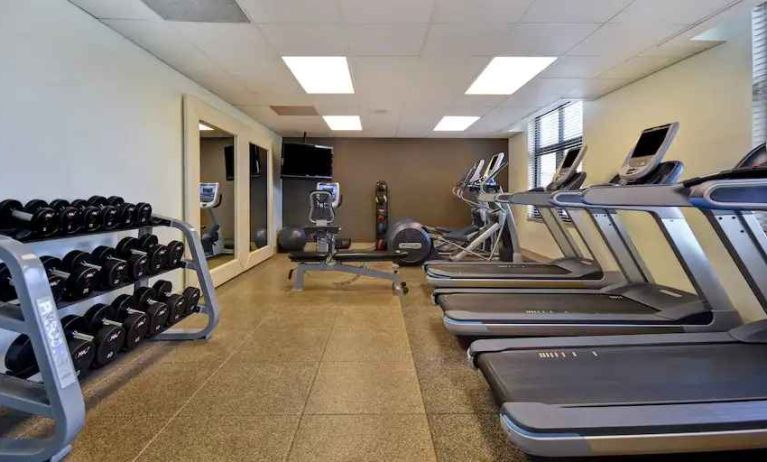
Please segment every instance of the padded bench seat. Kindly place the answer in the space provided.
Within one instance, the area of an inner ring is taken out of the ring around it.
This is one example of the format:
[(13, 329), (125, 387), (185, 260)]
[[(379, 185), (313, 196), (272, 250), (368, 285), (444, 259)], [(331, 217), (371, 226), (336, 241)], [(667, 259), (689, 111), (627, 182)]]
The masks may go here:
[[(398, 262), (407, 256), (407, 252), (401, 251), (371, 251), (367, 252), (353, 251), (342, 251), (335, 254), (334, 259), (339, 262), (372, 262), (387, 261)], [(305, 263), (316, 262), (324, 262), (328, 254), (321, 252), (301, 252), (291, 252), (289, 255), (290, 260), (294, 262), (301, 262)]]

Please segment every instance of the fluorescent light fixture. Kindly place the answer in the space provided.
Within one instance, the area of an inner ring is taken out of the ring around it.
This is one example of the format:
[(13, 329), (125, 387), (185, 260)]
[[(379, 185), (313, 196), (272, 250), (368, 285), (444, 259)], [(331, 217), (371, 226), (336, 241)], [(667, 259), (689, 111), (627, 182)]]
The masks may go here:
[(327, 57), (317, 56), (302, 57), (298, 56), (283, 56), (283, 60), (307, 94), (353, 94), (354, 90), (348, 63), (346, 57), (340, 56), (331, 56)]
[(546, 68), (558, 58), (555, 57), (494, 57), (471, 85), (465, 93), (471, 95), (510, 95), (514, 93)]
[(481, 117), (476, 116), (444, 116), (434, 128), (434, 131), (464, 131)]
[(201, 131), (212, 131), (215, 129), (213, 128), (200, 122), (198, 125), (198, 129)]
[(332, 131), (361, 131), (362, 129), (361, 120), (359, 116), (353, 115), (327, 115), (329, 116), (323, 116), (323, 118)]

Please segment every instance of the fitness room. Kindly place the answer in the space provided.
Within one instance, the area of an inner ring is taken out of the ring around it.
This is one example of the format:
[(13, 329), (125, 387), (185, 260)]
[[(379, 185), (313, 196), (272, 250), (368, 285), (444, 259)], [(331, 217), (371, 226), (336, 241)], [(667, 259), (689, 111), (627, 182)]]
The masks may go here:
[(762, 0), (3, 0), (0, 18), (0, 157), (0, 462), (83, 461), (491, 462), (562, 461), (765, 461), (767, 447), (767, 4)]

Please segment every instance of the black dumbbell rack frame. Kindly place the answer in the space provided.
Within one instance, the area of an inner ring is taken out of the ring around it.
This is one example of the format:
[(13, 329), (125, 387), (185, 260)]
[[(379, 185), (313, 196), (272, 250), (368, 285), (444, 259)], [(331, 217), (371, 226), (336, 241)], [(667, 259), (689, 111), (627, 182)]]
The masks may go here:
[[(63, 316), (80, 313), (97, 298), (133, 285), (134, 289), (149, 286), (149, 280), (163, 273), (149, 275), (130, 284), (106, 291), (98, 291), (84, 299), (56, 304), (51, 292), (46, 271), (35, 252), (35, 243), (46, 241), (60, 241), (63, 248), (68, 239), (125, 232), (131, 230), (120, 229), (88, 234), (55, 237), (22, 243), (9, 237), (0, 235), (0, 260), (8, 267), (18, 296), (19, 305), (0, 302), (0, 328), (29, 336), (39, 368), (42, 383), (0, 374), (0, 405), (25, 413), (53, 419), (55, 432), (48, 438), (18, 438), (0, 437), (0, 461), (28, 462), (49, 461), (61, 461), (71, 450), (71, 443), (83, 427), (85, 419), (85, 406), (82, 391), (72, 363), (66, 339), (60, 320)], [(180, 268), (195, 271), (205, 304), (199, 305), (199, 313), (207, 315), (208, 323), (201, 329), (170, 329), (154, 337), (153, 340), (198, 340), (209, 339), (219, 320), (219, 311), (215, 291), (199, 236), (196, 230), (185, 222), (154, 214), (151, 226), (132, 229), (140, 236), (152, 233), (154, 227), (168, 227), (180, 230), (184, 236), (191, 259), (184, 259), (178, 268), (168, 269), (165, 273)]]

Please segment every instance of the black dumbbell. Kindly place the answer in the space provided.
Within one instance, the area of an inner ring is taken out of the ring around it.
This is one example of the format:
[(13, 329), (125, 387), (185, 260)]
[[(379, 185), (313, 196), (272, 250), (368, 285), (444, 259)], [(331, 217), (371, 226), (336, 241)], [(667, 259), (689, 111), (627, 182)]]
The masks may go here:
[(63, 234), (74, 234), (79, 232), (84, 228), (83, 215), (80, 209), (74, 207), (67, 201), (63, 199), (55, 199), (48, 205), (52, 208), (60, 215), (60, 232)]
[[(101, 230), (103, 225), (104, 219), (101, 209), (97, 207), (89, 205), (85, 200), (78, 200), (74, 201), (70, 204), (68, 201), (60, 200), (63, 205), (64, 202), (68, 206), (72, 207), (79, 211), (81, 215), (82, 225), (82, 231), (87, 232), (93, 232)], [(53, 201), (52, 204), (60, 204), (56, 201)]]
[(79, 250), (72, 250), (65, 255), (63, 259), (64, 268), (73, 271), (81, 267), (91, 268), (97, 271), (98, 287), (105, 289), (112, 289), (118, 287), (127, 281), (127, 262), (120, 260), (107, 260), (101, 265), (87, 253)]
[(167, 266), (167, 247), (159, 245), (156, 235), (144, 235), (139, 238), (127, 237), (120, 240), (115, 249), (119, 256), (126, 259), (133, 255), (146, 256), (148, 260), (148, 274), (156, 274), (162, 271)]
[(21, 228), (30, 232), (33, 236), (40, 237), (47, 237), (52, 236), (58, 233), (60, 229), (60, 218), (57, 212), (44, 201), (40, 200), (35, 200), (29, 201), (24, 207), (18, 200), (8, 199), (0, 202), (0, 228)]
[(50, 256), (43, 256), (39, 258), (49, 274), (62, 278), (64, 281), (63, 298), (67, 300), (75, 300), (86, 297), (91, 294), (98, 280), (98, 271), (93, 268), (85, 266), (79, 266), (70, 270), (65, 269), (63, 262), (58, 258)]
[[(147, 302), (140, 304), (135, 296), (126, 294), (122, 294), (116, 298), (112, 303), (112, 309), (117, 313), (121, 312), (130, 313), (133, 311), (141, 312), (146, 314), (148, 321), (147, 337), (151, 337), (158, 334), (164, 330), (168, 320), (169, 312), (167, 305), (161, 302), (151, 303)], [(118, 313), (116, 316), (120, 316)]]
[(121, 349), (124, 351), (130, 351), (137, 347), (147, 336), (149, 328), (149, 320), (147, 315), (141, 311), (129, 309), (123, 305), (117, 310), (114, 305), (99, 304), (95, 304), (84, 314), (83, 319), (88, 325), (89, 330), (93, 332), (105, 326), (120, 327), (124, 330), (124, 341)]
[(127, 210), (131, 210), (131, 226), (145, 226), (150, 224), (153, 211), (152, 207), (149, 203), (139, 202), (135, 204), (127, 203), (125, 201), (122, 197), (116, 196), (111, 196), (105, 200), (109, 204), (124, 209), (121, 213), (125, 214)]
[(106, 246), (98, 246), (91, 253), (92, 258), (99, 264), (105, 264), (111, 261), (117, 261), (124, 262), (127, 266), (127, 275), (130, 280), (135, 281), (142, 278), (148, 274), (148, 259), (146, 255), (131, 255), (124, 259), (117, 256), (116, 249)]
[[(26, 379), (34, 375), (39, 372), (39, 366), (36, 359), (30, 338), (26, 335), (22, 334), (15, 339), (11, 344), (5, 356), (5, 365), (11, 375), (15, 377)], [(96, 347), (92, 341), (72, 336), (67, 336), (67, 340), (68, 346), (75, 371), (78, 376), (82, 376), (90, 367), (93, 362), (96, 352)]]
[[(84, 318), (76, 315), (68, 315), (61, 320), (62, 326), (68, 339), (74, 339), (86, 341), (91, 341), (95, 346), (95, 353), (92, 367), (96, 368), (104, 366), (116, 359), (118, 353), (122, 347), (125, 339), (125, 330), (120, 326), (107, 325), (95, 323), (91, 326), (89, 322)], [(95, 330), (90, 328), (95, 326)]]
[[(171, 326), (183, 319), (186, 309), (186, 300), (179, 294), (170, 294), (166, 292), (163, 286), (167, 281), (158, 281), (152, 288), (146, 287), (137, 288), (134, 294), (139, 306), (146, 306), (146, 304), (157, 303), (157, 302), (165, 304), (168, 309), (168, 318), (165, 326)], [(159, 286), (163, 291), (156, 290)]]
[(199, 289), (194, 287), (187, 287), (182, 291), (182, 295), (186, 301), (186, 306), (185, 315), (189, 315), (200, 311), (199, 306), (199, 302), (201, 297), (201, 293)]
[(164, 245), (159, 244), (158, 236), (152, 235), (145, 235), (138, 238), (139, 245), (146, 251), (158, 251), (164, 248), (165, 250), (165, 261), (163, 265), (164, 268), (168, 269), (179, 268), (185, 249), (184, 245), (181, 241), (173, 240)]
[(136, 209), (135, 204), (126, 203), (123, 201), (116, 201), (116, 203), (110, 203), (108, 199), (102, 196), (93, 196), (88, 199), (88, 203), (97, 207), (110, 206), (115, 207), (117, 214), (119, 224), (118, 225), (119, 228), (129, 228), (134, 226), (134, 221)]
[[(14, 284), (9, 270), (6, 265), (0, 263), (0, 301), (11, 302), (17, 299), (17, 296)], [(57, 301), (61, 300), (64, 294), (65, 280), (61, 277), (50, 273), (46, 270), (48, 280), (54, 300)]]
[(100, 229), (107, 230), (112, 230), (117, 229), (120, 225), (117, 208), (110, 205), (100, 205), (92, 204), (85, 200), (81, 199), (72, 201), (72, 206), (82, 209), (92, 210), (89, 208), (94, 208), (98, 211), (100, 219)]

